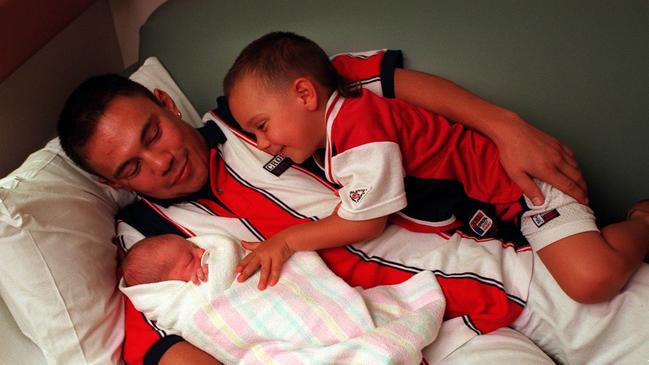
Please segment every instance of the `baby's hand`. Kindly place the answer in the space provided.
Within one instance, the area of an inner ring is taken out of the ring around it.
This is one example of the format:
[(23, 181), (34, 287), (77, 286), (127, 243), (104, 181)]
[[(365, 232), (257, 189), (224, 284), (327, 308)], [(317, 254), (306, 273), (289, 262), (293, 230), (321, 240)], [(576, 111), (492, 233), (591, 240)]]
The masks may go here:
[(191, 280), (195, 285), (199, 285), (203, 282), (207, 281), (208, 277), (208, 266), (209, 265), (205, 264), (199, 267), (196, 271), (196, 272), (192, 274), (191, 279)]
[(243, 247), (253, 251), (243, 258), (236, 268), (236, 272), (239, 273), (237, 280), (241, 282), (245, 281), (261, 267), (260, 277), (258, 289), (263, 290), (269, 285), (273, 286), (278, 282), (282, 265), (294, 252), (282, 238), (276, 236), (262, 243), (254, 243), (241, 241)]

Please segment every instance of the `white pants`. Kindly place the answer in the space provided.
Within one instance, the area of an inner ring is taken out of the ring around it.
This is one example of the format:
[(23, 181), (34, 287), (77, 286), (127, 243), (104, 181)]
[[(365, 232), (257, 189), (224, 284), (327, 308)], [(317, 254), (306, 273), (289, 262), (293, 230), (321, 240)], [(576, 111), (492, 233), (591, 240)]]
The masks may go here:
[(537, 346), (529, 339), (522, 334), (510, 328), (505, 327), (484, 335), (475, 336), (438, 363), (442, 365), (508, 365), (512, 364), (523, 365), (536, 365), (555, 364), (552, 360)]
[(643, 264), (621, 293), (608, 303), (589, 305), (576, 303), (563, 292), (540, 259), (535, 254), (534, 269), (527, 304), (521, 316), (514, 322), (513, 327), (530, 338), (548, 354), (561, 363), (578, 365), (585, 364), (591, 365), (628, 364), (649, 364), (649, 264)]

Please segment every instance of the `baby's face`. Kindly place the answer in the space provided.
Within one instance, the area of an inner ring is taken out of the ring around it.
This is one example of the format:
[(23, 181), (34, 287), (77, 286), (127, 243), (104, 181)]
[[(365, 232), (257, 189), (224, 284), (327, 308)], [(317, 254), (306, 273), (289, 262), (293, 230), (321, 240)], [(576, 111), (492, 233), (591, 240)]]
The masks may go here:
[(173, 280), (190, 281), (193, 275), (197, 273), (201, 266), (201, 258), (205, 250), (188, 241), (181, 239), (166, 243), (164, 246), (166, 250), (170, 250), (166, 254), (173, 259), (173, 264), (168, 272), (166, 280)]

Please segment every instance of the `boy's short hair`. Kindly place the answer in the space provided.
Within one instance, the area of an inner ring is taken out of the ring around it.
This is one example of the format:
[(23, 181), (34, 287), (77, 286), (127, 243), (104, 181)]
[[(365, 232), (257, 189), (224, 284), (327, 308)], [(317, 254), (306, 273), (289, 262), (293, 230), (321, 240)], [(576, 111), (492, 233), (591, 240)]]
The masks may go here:
[(315, 81), (327, 89), (329, 93), (338, 90), (345, 93), (345, 82), (340, 77), (331, 63), (329, 58), (322, 48), (308, 38), (289, 32), (271, 32), (257, 39), (244, 48), (239, 55), (225, 77), (223, 87), (226, 98), (230, 95), (234, 86), (242, 77), (251, 74), (259, 78), (265, 87), (273, 87), (290, 82), (298, 77), (307, 75), (313, 77)]
[(81, 152), (95, 132), (99, 120), (108, 106), (118, 96), (143, 96), (159, 104), (160, 103), (150, 90), (142, 85), (127, 78), (116, 74), (105, 74), (89, 78), (78, 86), (70, 95), (64, 105), (57, 124), (59, 138), (64, 151), (79, 167), (93, 174), (97, 174), (95, 170), (87, 163)]

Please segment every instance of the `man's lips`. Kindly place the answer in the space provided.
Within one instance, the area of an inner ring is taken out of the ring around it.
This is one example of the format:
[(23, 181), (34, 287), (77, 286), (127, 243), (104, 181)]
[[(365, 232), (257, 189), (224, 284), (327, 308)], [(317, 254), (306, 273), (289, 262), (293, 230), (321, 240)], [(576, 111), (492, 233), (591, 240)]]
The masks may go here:
[(189, 174), (189, 159), (187, 158), (186, 157), (182, 165), (178, 170), (179, 170), (177, 175), (176, 176), (172, 181), (172, 186), (177, 184), (185, 180)]

